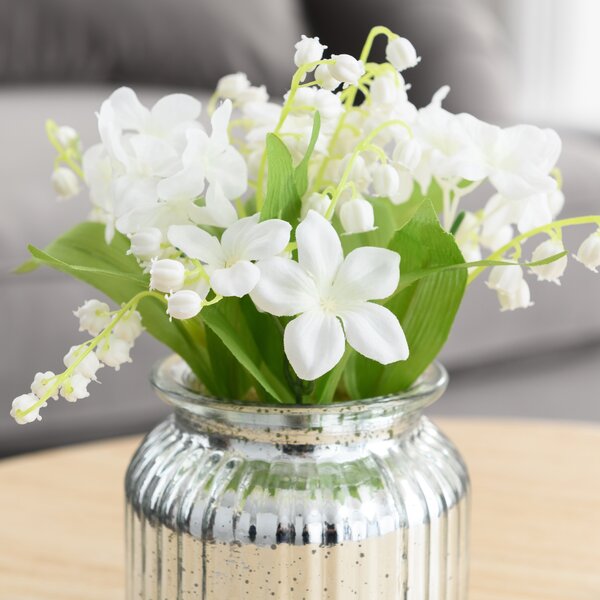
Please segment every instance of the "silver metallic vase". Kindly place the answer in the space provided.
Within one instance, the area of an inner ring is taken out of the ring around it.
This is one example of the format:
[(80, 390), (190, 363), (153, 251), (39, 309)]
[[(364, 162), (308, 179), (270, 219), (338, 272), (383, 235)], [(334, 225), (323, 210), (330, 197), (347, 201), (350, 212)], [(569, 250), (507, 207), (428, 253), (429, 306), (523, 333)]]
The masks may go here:
[(130, 464), (126, 480), (127, 514), (127, 600), (238, 600), (242, 599), (331, 600), (465, 600), (467, 593), (469, 482), (465, 465), (454, 446), (421, 412), (444, 392), (448, 375), (438, 363), (432, 365), (410, 392), (380, 398), (322, 406), (262, 405), (218, 401), (194, 391), (189, 371), (181, 360), (172, 356), (155, 369), (152, 382), (161, 397), (174, 407), (174, 415), (155, 428), (144, 440)]

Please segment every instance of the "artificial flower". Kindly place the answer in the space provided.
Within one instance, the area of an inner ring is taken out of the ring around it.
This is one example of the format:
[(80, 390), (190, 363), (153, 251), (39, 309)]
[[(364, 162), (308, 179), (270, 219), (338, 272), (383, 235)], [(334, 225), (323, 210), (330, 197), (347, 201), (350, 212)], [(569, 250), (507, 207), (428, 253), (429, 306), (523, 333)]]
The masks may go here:
[(593, 272), (597, 272), (598, 267), (600, 267), (600, 229), (599, 229), (584, 240), (580, 246), (576, 255), (575, 258), (577, 260)]
[(80, 192), (80, 188), (79, 181), (76, 174), (71, 169), (64, 167), (59, 167), (52, 172), (51, 181), (53, 187), (59, 199), (68, 199), (76, 195)]
[[(560, 285), (560, 279), (566, 270), (568, 260), (566, 255), (545, 265), (531, 266), (531, 272), (537, 275), (538, 281), (549, 281)], [(536, 247), (532, 254), (531, 262), (536, 262), (544, 260), (565, 252), (563, 243), (554, 239), (548, 239)]]
[(397, 253), (381, 248), (364, 247), (354, 250), (344, 259), (341, 243), (335, 230), (326, 218), (311, 210), (305, 220), (297, 226), (298, 263), (288, 258), (276, 257), (257, 263), (261, 273), (260, 281), (251, 294), (252, 299), (259, 309), (277, 316), (296, 316), (286, 326), (284, 334), (285, 353), (296, 374), (302, 379), (314, 380), (333, 368), (341, 359), (345, 349), (345, 339), (357, 352), (384, 364), (408, 358), (408, 346), (400, 324), (394, 314), (384, 307), (369, 301), (383, 299), (391, 295), (398, 285), (400, 258)]
[(167, 299), (167, 314), (171, 317), (177, 319), (189, 319), (195, 317), (200, 311), (202, 307), (202, 302), (203, 298), (196, 292), (192, 290), (184, 289), (169, 295)]
[(111, 321), (110, 309), (107, 303), (94, 299), (88, 300), (73, 313), (80, 321), (79, 331), (85, 331), (93, 336), (97, 336)]
[(177, 291), (183, 287), (185, 280), (185, 267), (181, 262), (171, 259), (160, 259), (152, 262), (150, 269), (150, 289), (155, 289), (159, 291), (171, 293)]
[(238, 221), (225, 230), (220, 240), (216, 237), (197, 227), (191, 226), (174, 226), (169, 229), (168, 240), (190, 258), (202, 261), (210, 278), (211, 287), (218, 295), (243, 297), (254, 289), (260, 277), (260, 271), (253, 261), (262, 260), (280, 254), (289, 243), (291, 227), (287, 222), (277, 219), (272, 219), (260, 222), (258, 214)]

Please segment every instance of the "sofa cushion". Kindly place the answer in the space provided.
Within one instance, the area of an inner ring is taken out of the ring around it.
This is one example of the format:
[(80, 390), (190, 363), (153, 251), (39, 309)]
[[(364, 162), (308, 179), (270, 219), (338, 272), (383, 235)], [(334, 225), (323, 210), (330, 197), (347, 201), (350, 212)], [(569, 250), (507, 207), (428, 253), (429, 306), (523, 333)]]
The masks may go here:
[(104, 0), (97, 2), (86, 0), (6, 0), (0, 4), (0, 82), (76, 81), (81, 82), (119, 81), (184, 85), (211, 88), (220, 76), (234, 71), (246, 71), (253, 82), (267, 85), (273, 93), (282, 93), (292, 74), (293, 45), (306, 30), (296, 0)]

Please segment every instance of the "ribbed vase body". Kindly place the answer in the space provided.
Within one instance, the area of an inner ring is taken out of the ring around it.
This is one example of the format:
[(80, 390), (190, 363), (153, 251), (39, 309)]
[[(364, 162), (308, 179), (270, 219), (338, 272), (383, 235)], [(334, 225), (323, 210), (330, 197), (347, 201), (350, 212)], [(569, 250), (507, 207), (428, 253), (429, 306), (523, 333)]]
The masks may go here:
[(364, 402), (315, 407), (270, 407), (223, 403), (203, 397), (180, 385), (185, 376), (183, 364), (172, 358), (158, 367), (153, 380), (161, 395), (175, 406), (175, 414), (153, 430), (145, 439), (132, 460), (127, 475), (127, 600), (236, 600), (240, 599), (337, 600), (465, 600), (467, 592), (469, 491), (467, 470), (456, 449), (434, 424), (421, 414), (422, 408), (443, 393), (446, 374), (435, 364), (426, 374), (422, 383), (406, 394)]

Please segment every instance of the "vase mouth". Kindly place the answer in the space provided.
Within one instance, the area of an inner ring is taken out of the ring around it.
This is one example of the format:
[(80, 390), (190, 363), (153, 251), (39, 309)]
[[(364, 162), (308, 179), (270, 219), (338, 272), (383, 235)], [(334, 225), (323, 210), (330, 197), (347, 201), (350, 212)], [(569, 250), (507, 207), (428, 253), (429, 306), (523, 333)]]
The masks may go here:
[(250, 400), (229, 399), (211, 395), (202, 390), (201, 385), (185, 361), (174, 354), (156, 362), (152, 369), (150, 378), (152, 386), (162, 396), (169, 396), (165, 399), (169, 404), (202, 405), (229, 410), (240, 410), (244, 412), (262, 412), (274, 410), (280, 414), (282, 410), (296, 414), (319, 411), (328, 412), (343, 411), (350, 408), (369, 408), (376, 404), (418, 405), (421, 409), (431, 404), (441, 396), (448, 385), (449, 377), (446, 369), (438, 360), (433, 361), (411, 387), (404, 391), (362, 399), (332, 402), (327, 404), (301, 404), (267, 403)]
[(351, 440), (356, 441), (365, 437), (389, 438), (412, 426), (419, 419), (424, 408), (436, 401), (444, 392), (448, 383), (448, 375), (441, 363), (434, 361), (407, 391), (358, 400), (341, 401), (328, 404), (272, 404), (214, 397), (205, 392), (185, 361), (175, 354), (156, 363), (151, 374), (151, 384), (161, 398), (174, 407), (176, 417), (192, 429), (258, 441), (294, 444), (320, 444), (332, 442), (341, 443)]

